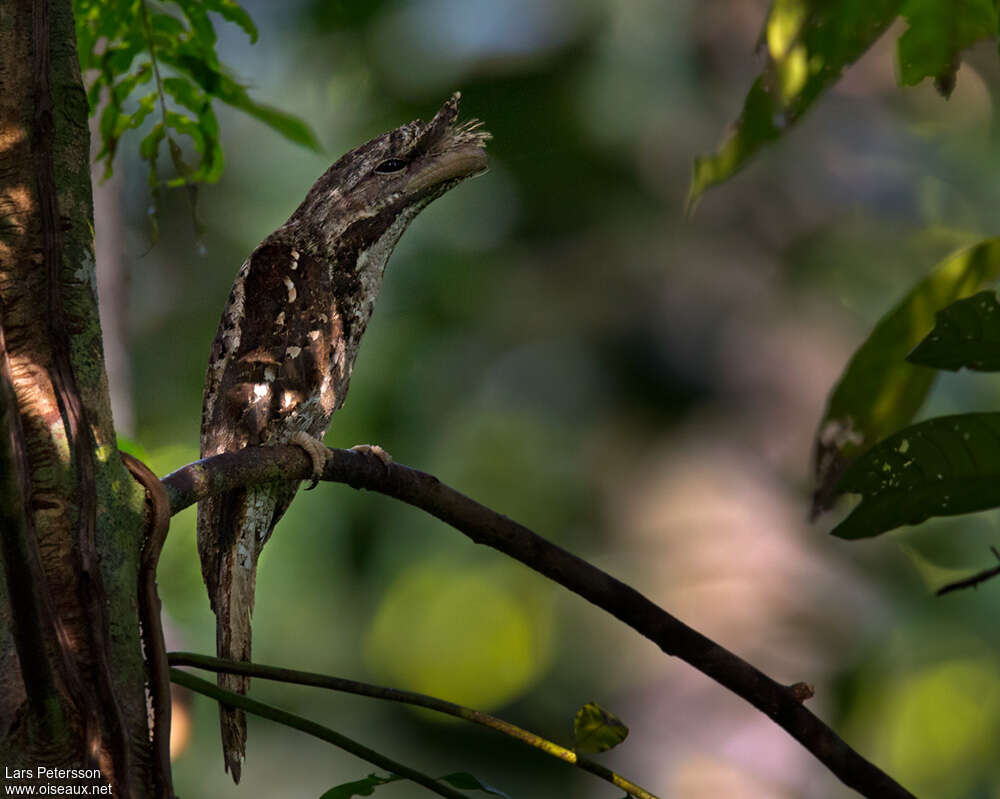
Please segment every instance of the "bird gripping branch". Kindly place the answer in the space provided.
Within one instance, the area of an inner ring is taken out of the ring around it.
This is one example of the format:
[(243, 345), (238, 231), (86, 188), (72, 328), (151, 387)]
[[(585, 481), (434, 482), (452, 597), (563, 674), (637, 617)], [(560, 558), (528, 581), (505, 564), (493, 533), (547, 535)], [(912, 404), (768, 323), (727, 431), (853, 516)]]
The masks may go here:
[[(476, 120), (457, 125), (459, 93), (454, 94), (428, 123), (417, 120), (377, 137), (343, 156), (318, 179), (291, 217), (256, 248), (242, 265), (230, 294), (212, 348), (204, 390), (200, 453), (203, 458), (253, 445), (300, 443), (314, 457), (314, 478), (324, 466), (319, 443), (334, 412), (343, 405), (358, 348), (380, 290), (386, 262), (407, 225), (423, 208), (465, 179), (486, 170), (485, 144), (489, 137)], [(198, 512), (198, 547), (204, 580), (217, 621), (217, 652), (220, 657), (248, 661), (251, 654), (251, 617), (258, 556), (299, 487), (296, 481), (237, 490), (201, 501)], [(225, 766), (238, 783), (245, 754), (246, 720), (242, 711), (219, 705)], [(219, 674), (220, 687), (246, 694), (250, 680), (243, 676)]]

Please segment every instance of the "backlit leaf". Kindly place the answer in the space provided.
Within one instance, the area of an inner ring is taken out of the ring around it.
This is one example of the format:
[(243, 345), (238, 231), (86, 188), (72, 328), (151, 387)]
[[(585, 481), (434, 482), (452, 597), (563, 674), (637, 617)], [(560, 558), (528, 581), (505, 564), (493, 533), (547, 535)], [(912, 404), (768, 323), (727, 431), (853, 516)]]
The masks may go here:
[(584, 705), (577, 712), (574, 719), (574, 751), (581, 753), (593, 753), (607, 751), (624, 741), (628, 734), (628, 727), (616, 716), (596, 703), (591, 702)]
[(762, 146), (776, 139), (789, 127), (797, 122), (821, 93), (839, 79), (844, 69), (858, 59), (881, 35), (897, 16), (903, 0), (773, 0), (761, 38), (766, 54), (766, 63), (762, 73), (753, 84), (746, 98), (743, 110), (730, 136), (713, 155), (696, 157), (687, 202), (688, 211), (692, 210), (703, 193), (712, 186), (724, 181), (739, 171)]

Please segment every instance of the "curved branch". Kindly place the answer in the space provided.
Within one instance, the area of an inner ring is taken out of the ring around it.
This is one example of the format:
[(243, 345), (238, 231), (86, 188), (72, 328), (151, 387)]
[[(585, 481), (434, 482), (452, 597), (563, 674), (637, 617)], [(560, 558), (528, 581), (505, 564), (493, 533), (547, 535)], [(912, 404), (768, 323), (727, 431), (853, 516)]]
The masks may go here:
[(281, 668), (255, 663), (240, 662), (186, 652), (172, 652), (167, 654), (171, 666), (188, 666), (215, 672), (223, 672), (338, 691), (421, 707), (476, 723), (520, 741), (566, 763), (574, 765), (599, 777), (639, 799), (659, 799), (655, 795), (607, 768), (549, 740), (497, 717), (438, 698), (414, 692), (303, 671)]
[(161, 618), (161, 605), (156, 586), (156, 569), (164, 542), (168, 533), (171, 515), (165, 489), (148, 466), (129, 453), (119, 452), (122, 460), (132, 477), (143, 487), (147, 497), (147, 527), (141, 550), (138, 593), (139, 615), (143, 640), (143, 648), (149, 671), (149, 695), (152, 711), (153, 776), (156, 795), (165, 799), (174, 799), (170, 761), (171, 695), (168, 663)]
[(387, 771), (421, 785), (432, 792), (450, 799), (467, 799), (467, 795), (450, 787), (423, 773), (391, 759), (327, 727), (234, 692), (223, 689), (214, 684), (172, 667), (169, 672), (170, 681), (227, 705), (239, 708), (247, 712), (299, 730), (332, 744)]
[[(394, 462), (386, 464), (371, 454), (349, 450), (331, 450), (322, 479), (385, 494), (422, 509), (454, 527), (475, 542), (499, 550), (597, 605), (658, 645), (665, 653), (678, 657), (761, 710), (799, 742), (845, 784), (864, 796), (882, 799), (914, 799), (912, 794), (859, 754), (802, 704), (800, 687), (782, 685), (720, 645), (675, 618), (634, 589), (578, 557), (540, 537), (527, 528), (448, 487), (431, 475)], [(246, 485), (290, 479), (305, 479), (311, 476), (311, 461), (300, 447), (290, 446), (250, 447), (192, 463), (163, 478), (173, 514), (204, 497)]]

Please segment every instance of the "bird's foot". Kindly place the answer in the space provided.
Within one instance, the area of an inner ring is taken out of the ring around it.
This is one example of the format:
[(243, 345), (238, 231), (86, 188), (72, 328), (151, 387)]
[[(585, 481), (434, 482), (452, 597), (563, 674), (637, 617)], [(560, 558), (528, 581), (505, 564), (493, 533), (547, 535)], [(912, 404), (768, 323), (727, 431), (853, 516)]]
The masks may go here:
[(324, 471), (330, 453), (320, 440), (303, 431), (299, 431), (292, 436), (289, 442), (302, 448), (311, 459), (313, 468), (310, 485), (305, 490), (311, 490), (317, 485)]
[(381, 447), (377, 445), (360, 444), (351, 447), (351, 450), (363, 454), (377, 458), (387, 469), (393, 461), (392, 456)]

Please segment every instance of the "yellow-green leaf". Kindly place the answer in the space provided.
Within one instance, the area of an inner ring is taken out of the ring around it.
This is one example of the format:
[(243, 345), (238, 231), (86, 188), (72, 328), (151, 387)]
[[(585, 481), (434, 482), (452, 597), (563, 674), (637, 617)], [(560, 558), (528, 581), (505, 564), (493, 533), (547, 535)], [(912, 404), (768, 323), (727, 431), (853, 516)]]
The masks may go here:
[(714, 154), (696, 158), (687, 203), (689, 213), (707, 189), (727, 179), (739, 171), (762, 146), (776, 139), (788, 128), (796, 123), (821, 93), (838, 80), (845, 68), (859, 58), (882, 34), (898, 14), (902, 0), (773, 0), (761, 38), (766, 57), (765, 68), (750, 88), (741, 114), (730, 136)]
[(616, 716), (596, 703), (591, 702), (582, 706), (577, 712), (574, 719), (574, 750), (578, 753), (593, 753), (607, 751), (624, 741), (628, 734), (628, 727)]

